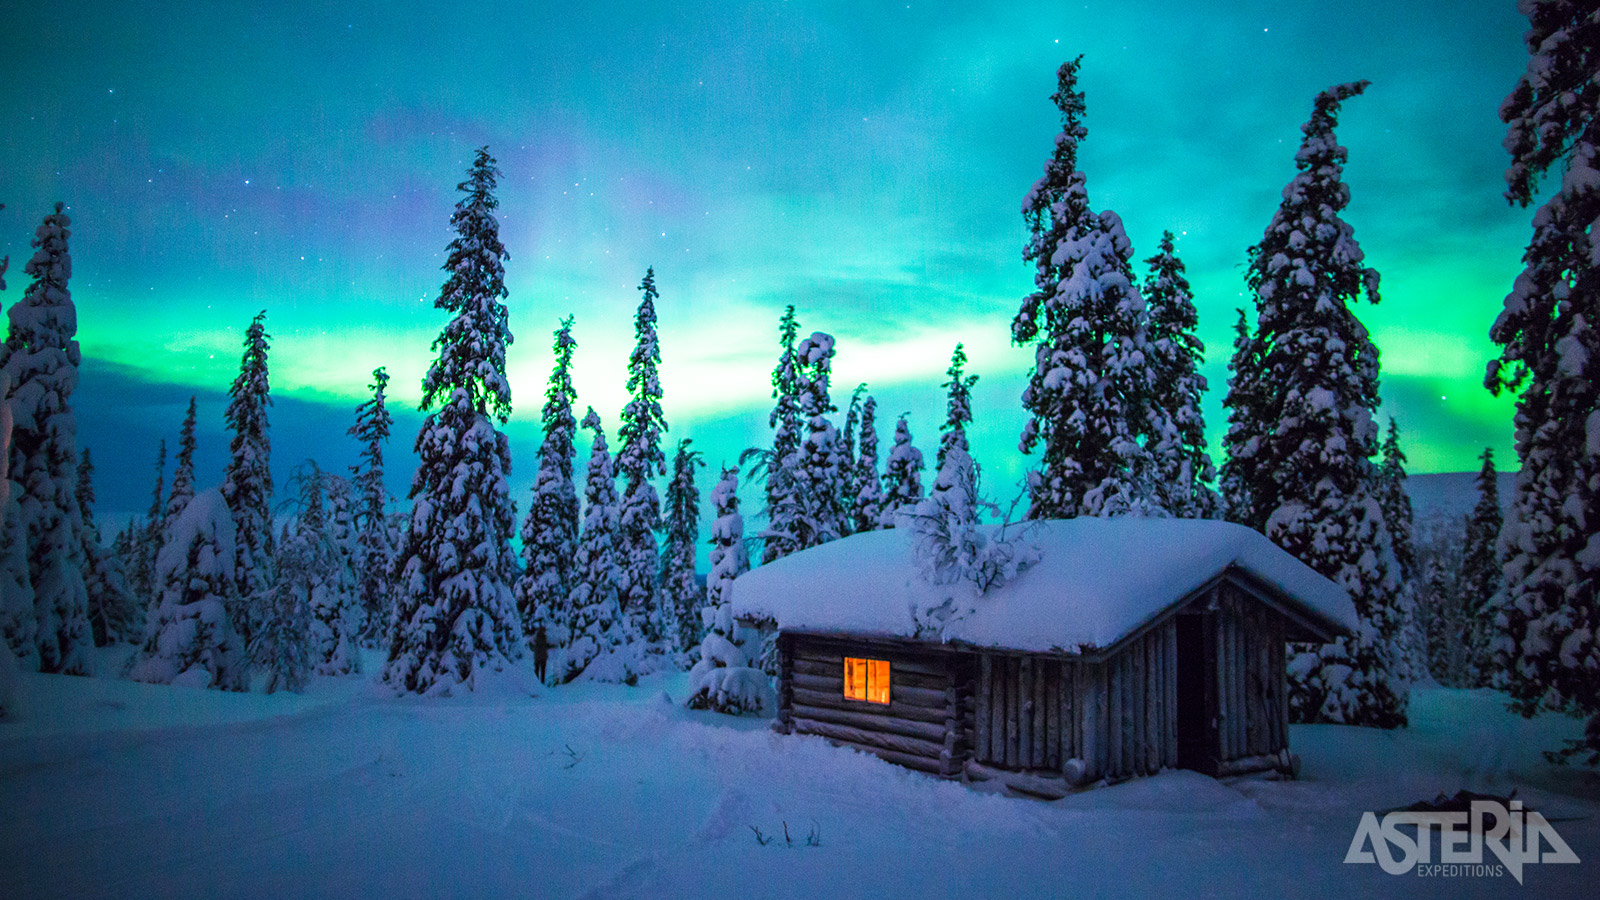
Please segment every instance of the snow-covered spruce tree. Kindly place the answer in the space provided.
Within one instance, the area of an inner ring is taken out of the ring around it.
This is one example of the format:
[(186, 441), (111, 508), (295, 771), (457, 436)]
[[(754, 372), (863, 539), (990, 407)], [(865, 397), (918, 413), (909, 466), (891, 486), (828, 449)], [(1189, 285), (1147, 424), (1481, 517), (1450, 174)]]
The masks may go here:
[(880, 474), (878, 470), (878, 452), (879, 440), (876, 428), (876, 402), (874, 396), (868, 395), (862, 407), (858, 444), (859, 454), (856, 459), (854, 480), (857, 488), (851, 504), (854, 532), (870, 531), (882, 527), (883, 499)]
[(449, 275), (434, 305), (452, 315), (432, 345), (438, 356), (423, 380), (422, 408), (429, 411), (414, 445), (421, 460), (410, 491), (413, 502), (411, 523), (400, 558), (395, 621), (382, 681), (396, 691), (448, 696), (458, 685), (472, 690), (479, 669), (498, 669), (522, 652), (523, 636), (510, 588), (518, 567), (511, 545), (515, 514), (507, 482), (511, 466), (508, 438), (495, 427), (508, 419), (511, 409), (510, 387), (505, 374), (506, 347), (513, 341), (506, 317), (503, 260), (507, 257), (494, 216), (497, 170), (486, 148), (480, 148), (461, 190), (464, 194), (450, 220), (457, 233), (443, 268)]
[(25, 526), (18, 498), (20, 491), (8, 477), (12, 423), (9, 404), (10, 374), (0, 367), (0, 658), (0, 673), (8, 673), (13, 679), (19, 663), (29, 669), (37, 669), (36, 625), (33, 591), (28, 572)]
[(659, 596), (659, 553), (656, 533), (661, 527), (660, 498), (650, 479), (666, 473), (665, 456), (659, 443), (668, 429), (660, 404), (662, 394), (658, 370), (660, 355), (656, 327), (655, 302), (658, 296), (651, 267), (639, 286), (642, 297), (634, 318), (636, 344), (629, 358), (627, 388), (631, 398), (625, 406), (618, 432), (617, 473), (623, 482), (617, 543), (622, 578), (620, 600), (622, 611), (651, 644), (664, 639), (665, 610)]
[(897, 421), (893, 443), (882, 479), (883, 491), (882, 505), (879, 517), (879, 528), (887, 529), (896, 527), (896, 517), (903, 512), (909, 512), (923, 497), (921, 475), (924, 465), (922, 452), (912, 445), (912, 438), (905, 413)]
[(1184, 265), (1177, 255), (1172, 232), (1164, 230), (1157, 254), (1144, 261), (1149, 268), (1142, 291), (1148, 307), (1148, 345), (1145, 352), (1151, 380), (1150, 401), (1155, 410), (1151, 418), (1165, 427), (1150, 436), (1147, 448), (1152, 457), (1155, 475), (1155, 505), (1180, 518), (1219, 518), (1223, 504), (1212, 486), (1217, 474), (1207, 449), (1201, 405), (1208, 381), (1199, 371), (1204, 359), (1204, 344), (1195, 333), (1198, 317)]
[(712, 526), (710, 566), (702, 618), (705, 631), (699, 646), (700, 657), (691, 670), (689, 707), (736, 715), (757, 714), (774, 704), (766, 673), (751, 666), (750, 653), (760, 651), (760, 635), (738, 626), (733, 620), (731, 602), (732, 583), (749, 568), (743, 541), (743, 521), (739, 510), (738, 469), (724, 467), (710, 498), (717, 514)]
[(836, 539), (845, 533), (841, 486), (848, 466), (837, 430), (827, 415), (837, 410), (830, 398), (831, 361), (835, 353), (833, 336), (820, 332), (814, 332), (799, 343), (796, 350), (801, 412), (806, 422), (806, 436), (799, 449), (797, 463), (791, 470), (796, 489), (795, 498), (797, 511), (788, 530), (794, 550), (802, 550)]
[(44, 219), (31, 243), (36, 252), (23, 269), (33, 279), (22, 299), (8, 309), (9, 330), (0, 357), (0, 367), (9, 373), (12, 426), (9, 472), (17, 502), (10, 510), (21, 515), (20, 535), (27, 545), (27, 576), (33, 591), (36, 645), (40, 672), (89, 675), (93, 637), (83, 576), (81, 525), (76, 499), (77, 429), (70, 399), (78, 380), (79, 346), (75, 339), (77, 314), (67, 285), (72, 271), (68, 245), (70, 220), (58, 202), (53, 213)]
[(127, 675), (134, 680), (152, 683), (171, 683), (194, 687), (229, 687), (243, 682), (244, 656), (242, 642), (231, 626), (226, 603), (236, 584), (234, 571), (237, 556), (234, 519), (218, 489), (197, 492), (169, 529), (156, 566), (160, 594), (141, 648), (130, 660)]
[(163, 532), (175, 521), (194, 494), (194, 455), (196, 448), (195, 428), (196, 424), (196, 399), (192, 395), (180, 430), (179, 451), (176, 458), (176, 466), (170, 493), (166, 503), (162, 519)]
[(953, 352), (950, 364), (946, 373), (948, 380), (941, 385), (946, 389), (947, 405), (947, 414), (945, 422), (941, 429), (940, 445), (937, 455), (936, 470), (942, 470), (947, 456), (952, 448), (958, 448), (970, 454), (965, 427), (972, 421), (971, 392), (978, 380), (978, 375), (964, 375), (967, 357), (962, 343), (958, 343)]
[(166, 441), (163, 437), (159, 442), (155, 484), (151, 496), (151, 502), (138, 533), (137, 548), (132, 567), (132, 584), (137, 599), (147, 610), (152, 609), (158, 598), (159, 588), (155, 576), (155, 562), (160, 549), (165, 506), (165, 465), (167, 453)]
[[(232, 570), (237, 581), (229, 596), (229, 619), (247, 648), (253, 637), (260, 601), (270, 584), (272, 572), (271, 500), (273, 492), (267, 410), (271, 404), (268, 359), (271, 340), (264, 327), (265, 309), (255, 315), (245, 334), (239, 372), (231, 386), (224, 420), (231, 431), (230, 454), (221, 490), (236, 523), (236, 564)], [(247, 687), (248, 671), (240, 671), (239, 690)]]
[[(1439, 684), (1449, 687), (1471, 688), (1477, 686), (1473, 653), (1474, 614), (1462, 590), (1462, 574), (1466, 519), (1439, 516), (1424, 519), (1417, 530), (1417, 623), (1427, 643), (1427, 671)], [(1421, 681), (1421, 672), (1413, 672), (1416, 680)]]
[(136, 618), (136, 607), (128, 588), (122, 560), (104, 545), (93, 512), (95, 497), (93, 482), (93, 466), (89, 449), (83, 448), (78, 466), (75, 496), (81, 523), (81, 554), (84, 561), (84, 575), (90, 622), (96, 645), (103, 646), (136, 638), (133, 629)]
[[(345, 547), (340, 546), (352, 537), (348, 532), (348, 483), (325, 474), (313, 461), (307, 459), (296, 476), (300, 493), (298, 514), (285, 542), (301, 545), (284, 558), (303, 566), (298, 576), (308, 580), (301, 588), (309, 609), (308, 656), (317, 675), (341, 675), (359, 672), (360, 666), (358, 643), (360, 626), (353, 571)], [(345, 534), (341, 535), (324, 503), (343, 493)]]
[(17, 659), (20, 669), (38, 670), (38, 650), (36, 642), (37, 622), (34, 611), (34, 592), (29, 576), (25, 520), (16, 496), (20, 492), (8, 479), (3, 486), (11, 496), (0, 507), (0, 642)]
[(675, 631), (665, 636), (668, 651), (674, 655), (692, 649), (699, 641), (702, 630), (700, 614), (703, 596), (695, 576), (695, 567), (699, 537), (699, 490), (695, 482), (695, 471), (704, 465), (701, 453), (689, 449), (690, 439), (679, 441), (673, 461), (672, 477), (667, 490), (665, 515), (666, 537), (661, 560), (661, 601), (664, 612), (669, 614)]
[(543, 439), (539, 451), (539, 465), (528, 513), (522, 527), (524, 572), (515, 586), (515, 596), (526, 634), (531, 640), (540, 626), (546, 629), (548, 643), (555, 648), (568, 644), (572, 610), (568, 604), (573, 588), (580, 511), (574, 480), (575, 437), (577, 425), (571, 405), (576, 396), (571, 377), (571, 359), (577, 344), (572, 335), (573, 316), (566, 317), (554, 334), (554, 363), (542, 412)]
[(1252, 509), (1268, 511), (1263, 532), (1291, 554), (1349, 591), (1361, 621), (1356, 635), (1325, 645), (1298, 646), (1289, 664), (1291, 713), (1299, 720), (1388, 727), (1406, 724), (1407, 661), (1400, 645), (1404, 623), (1398, 575), (1379, 498), (1379, 484), (1371, 458), (1377, 451), (1378, 351), (1350, 307), (1364, 291), (1372, 302), (1378, 301), (1378, 272), (1361, 266), (1363, 255), (1350, 226), (1339, 215), (1351, 196), (1341, 177), (1347, 150), (1337, 144), (1334, 132), (1340, 102), (1363, 91), (1366, 82), (1337, 86), (1318, 95), (1296, 159), (1298, 170), (1260, 243), (1250, 249), (1247, 282), (1256, 299), (1257, 384), (1242, 387), (1261, 414), (1248, 492)]
[(1414, 539), (1414, 513), (1407, 488), (1406, 457), (1400, 445), (1398, 426), (1391, 415), (1385, 439), (1381, 446), (1381, 460), (1378, 470), (1378, 497), (1386, 528), (1389, 532), (1400, 584), (1398, 598), (1403, 620), (1400, 643), (1410, 669), (1418, 678), (1429, 669), (1426, 637), (1418, 619), (1419, 591), (1424, 587)]
[(1413, 509), (1407, 488), (1406, 456), (1400, 446), (1398, 425), (1391, 415), (1385, 439), (1381, 446), (1381, 461), (1378, 472), (1379, 486), (1379, 501), (1383, 510), (1385, 523), (1390, 532), (1392, 549), (1399, 566), (1399, 574), (1403, 582), (1409, 583), (1416, 577), (1417, 558), (1413, 538)]
[[(1258, 505), (1253, 488), (1261, 478), (1258, 456), (1263, 436), (1268, 429), (1263, 397), (1259, 396), (1266, 386), (1262, 376), (1262, 348), (1251, 328), (1246, 312), (1239, 308), (1232, 353), (1228, 366), (1230, 374), (1224, 405), (1227, 411), (1228, 425), (1223, 444), (1224, 459), (1219, 476), (1219, 488), (1227, 519), (1263, 532), (1271, 510)], [(1269, 501), (1276, 493), (1268, 489), (1264, 494), (1264, 501)]]
[(619, 502), (613, 465), (599, 417), (590, 406), (580, 425), (593, 433), (585, 485), (585, 511), (575, 558), (573, 589), (567, 606), (572, 610), (562, 683), (585, 675), (593, 664), (597, 669), (587, 677), (608, 681), (617, 673), (619, 657), (628, 653), (642, 653), (642, 636), (629, 628), (630, 622), (622, 616), (619, 602), (621, 564), (615, 543), (619, 525)]
[(1495, 634), (1495, 609), (1492, 601), (1501, 586), (1503, 568), (1498, 548), (1503, 523), (1498, 490), (1498, 477), (1491, 448), (1485, 446), (1480, 471), (1477, 477), (1478, 499), (1465, 524), (1465, 536), (1458, 588), (1469, 624), (1468, 630), (1473, 686), (1488, 685), (1493, 667), (1492, 640)]
[(861, 382), (852, 392), (843, 429), (839, 436), (842, 467), (839, 481), (839, 497), (838, 502), (841, 513), (842, 536), (854, 533), (855, 518), (854, 513), (856, 499), (861, 487), (858, 465), (857, 446), (862, 409), (862, 399), (867, 390), (867, 385)]
[(762, 563), (769, 563), (798, 549), (794, 535), (799, 508), (797, 472), (800, 457), (801, 421), (799, 361), (796, 348), (799, 326), (793, 305), (788, 305), (780, 320), (779, 330), (781, 353), (772, 375), (774, 407), (769, 416), (769, 426), (774, 432), (771, 447), (764, 453), (765, 507), (762, 512), (768, 526), (760, 533), (763, 543)]
[[(9, 403), (12, 376), (0, 366), (0, 719), (7, 715), (7, 707), (15, 703), (17, 656), (22, 656), (32, 669), (37, 667), (34, 633), (33, 595), (27, 572), (26, 542), (23, 536), (24, 526), (9, 473), (10, 449), (13, 423)], [(3, 276), (10, 261), (7, 257), (0, 260), (0, 291), (5, 287)]]
[(353, 561), (356, 567), (357, 601), (363, 616), (362, 640), (368, 643), (376, 643), (387, 627), (391, 605), (390, 598), (395, 548), (394, 534), (387, 515), (389, 496), (384, 480), (384, 456), (393, 420), (386, 407), (386, 390), (390, 377), (383, 366), (373, 369), (372, 398), (357, 406), (355, 423), (347, 433), (362, 444), (359, 464), (350, 468), (356, 496), (353, 523), (356, 535)]
[(326, 574), (318, 569), (317, 553), (313, 543), (300, 532), (288, 529), (274, 546), (275, 578), (263, 598), (258, 626), (248, 651), (254, 665), (264, 676), (262, 690), (269, 694), (281, 690), (297, 693), (302, 692), (313, 671), (310, 601), (313, 585)]
[(1146, 423), (1148, 376), (1144, 363), (1144, 300), (1133, 280), (1130, 243), (1115, 212), (1092, 213), (1076, 159), (1077, 147), (1087, 134), (1082, 122), (1084, 99), (1076, 84), (1081, 58), (1063, 64), (1058, 71), (1058, 90), (1052, 97), (1062, 115), (1063, 127), (1045, 171), (1023, 202), (1023, 214), (1031, 233), (1022, 256), (1035, 266), (1035, 290), (1025, 298), (1011, 325), (1014, 343), (1035, 346), (1035, 361), (1022, 400), (1030, 416), (1018, 445), (1025, 454), (1042, 447), (1040, 467), (1028, 475), (1031, 519), (1142, 512), (1149, 509), (1152, 473), (1140, 436), (1151, 427)]
[(1535, 214), (1523, 269), (1489, 335), (1503, 350), (1485, 374), (1490, 391), (1519, 393), (1514, 420), (1519, 470), (1510, 516), (1503, 531), (1504, 590), (1496, 610), (1495, 683), (1510, 694), (1516, 709), (1529, 716), (1542, 707), (1591, 716), (1584, 740), (1572, 743), (1560, 756), (1584, 755), (1590, 764), (1600, 764), (1600, 552), (1600, 257), (1595, 250), (1600, 234), (1600, 90), (1600, 16), (1592, 4), (1557, 0), (1523, 0), (1519, 7), (1531, 21), (1525, 40), (1531, 56), (1525, 72), (1499, 111), (1508, 128), (1504, 145), (1511, 154), (1507, 198), (1523, 206), (1532, 205), (1540, 178), (1556, 169), (1561, 184)]

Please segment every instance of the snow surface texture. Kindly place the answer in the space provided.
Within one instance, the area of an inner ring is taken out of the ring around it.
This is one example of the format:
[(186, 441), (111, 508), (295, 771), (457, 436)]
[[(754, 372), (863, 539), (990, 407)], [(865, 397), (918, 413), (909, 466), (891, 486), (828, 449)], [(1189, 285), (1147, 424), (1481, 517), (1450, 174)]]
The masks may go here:
[[(971, 581), (935, 586), (920, 575), (915, 550), (917, 536), (911, 529), (871, 532), (836, 541), (753, 570), (734, 582), (734, 616), (743, 621), (771, 621), (781, 630), (824, 631), (948, 642), (1040, 652), (1070, 652), (1107, 647), (1232, 565), (1299, 600), (1311, 612), (1344, 629), (1356, 629), (1356, 612), (1347, 594), (1249, 528), (1221, 521), (1088, 517), (1028, 523), (1019, 530), (1040, 550), (1041, 560), (1006, 583), (980, 595)], [(943, 620), (930, 631), (930, 619)]]
[[(1302, 781), (1222, 784), (1189, 772), (1166, 773), (1048, 803), (999, 796), (909, 771), (816, 738), (772, 735), (763, 721), (681, 710), (659, 698), (684, 695), (686, 675), (636, 688), (586, 683), (529, 694), (481, 675), (479, 693), (441, 701), (385, 697), (363, 678), (315, 678), (305, 694), (240, 694), (24, 673), (21, 718), (0, 724), (0, 806), (17, 826), (0, 830), (0, 871), (7, 900), (41, 898), (601, 898), (800, 898), (1177, 897), (1194, 898), (1591, 897), (1594, 861), (1600, 858), (1600, 797), (1541, 761), (1536, 749), (1575, 735), (1579, 723), (1553, 716), (1522, 722), (1491, 692), (1419, 690), (1413, 700), (1411, 728), (1398, 733), (1334, 726), (1293, 726), (1291, 742), (1303, 759)], [(1397, 876), (1342, 862), (1363, 811), (1392, 808), (1465, 788), (1517, 795), (1552, 820), (1581, 865), (1528, 865), (1521, 888), (1510, 879)]]

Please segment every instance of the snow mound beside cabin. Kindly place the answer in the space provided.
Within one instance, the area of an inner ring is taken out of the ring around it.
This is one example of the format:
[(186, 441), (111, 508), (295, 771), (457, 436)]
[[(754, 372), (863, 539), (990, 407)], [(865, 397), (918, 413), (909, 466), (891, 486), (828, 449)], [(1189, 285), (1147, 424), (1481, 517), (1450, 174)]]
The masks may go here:
[(1230, 568), (1240, 570), (1294, 602), (1299, 611), (1336, 631), (1356, 629), (1358, 617), (1347, 593), (1252, 529), (1232, 523), (1205, 520), (1076, 518), (1010, 526), (1039, 548), (1041, 560), (1005, 584), (980, 594), (970, 583), (931, 585), (920, 576), (915, 551), (916, 537), (909, 528), (861, 533), (788, 556), (741, 575), (733, 585), (733, 611), (739, 620), (774, 623), (780, 630), (843, 633), (1041, 652), (1082, 652), (1112, 645)]

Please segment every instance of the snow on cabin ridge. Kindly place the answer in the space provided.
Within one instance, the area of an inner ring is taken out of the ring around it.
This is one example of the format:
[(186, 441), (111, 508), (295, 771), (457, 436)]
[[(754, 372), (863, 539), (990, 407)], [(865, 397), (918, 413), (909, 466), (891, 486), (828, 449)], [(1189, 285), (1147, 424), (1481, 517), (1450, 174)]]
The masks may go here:
[(1084, 652), (1112, 645), (1229, 568), (1237, 568), (1299, 602), (1304, 611), (1340, 629), (1354, 631), (1358, 620), (1349, 594), (1253, 530), (1236, 524), (1209, 520), (1082, 517), (1011, 525), (1008, 535), (1022, 534), (1040, 549), (1041, 560), (1010, 581), (981, 595), (971, 584), (931, 585), (919, 575), (911, 528), (861, 533), (787, 556), (741, 575), (732, 586), (734, 616), (743, 621), (775, 623), (780, 630), (830, 632), (1038, 652)]

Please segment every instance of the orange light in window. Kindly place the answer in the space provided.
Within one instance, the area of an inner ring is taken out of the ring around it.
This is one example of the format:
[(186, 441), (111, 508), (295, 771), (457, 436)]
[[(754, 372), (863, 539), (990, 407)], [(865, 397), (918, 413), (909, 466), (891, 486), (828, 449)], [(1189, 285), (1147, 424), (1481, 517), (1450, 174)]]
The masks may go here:
[(890, 668), (887, 660), (878, 660), (846, 657), (844, 661), (844, 696), (848, 699), (884, 704), (890, 703)]

